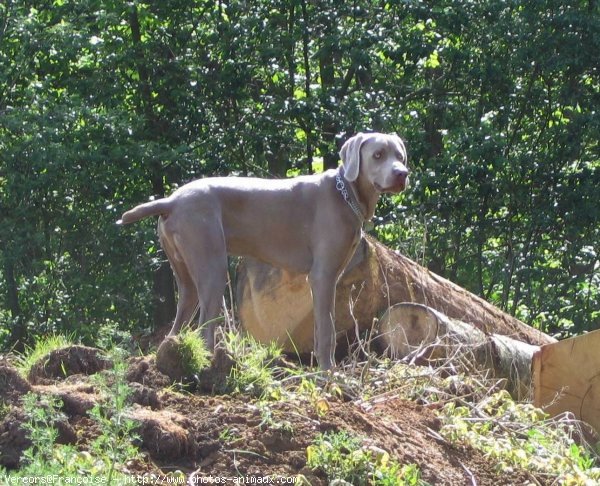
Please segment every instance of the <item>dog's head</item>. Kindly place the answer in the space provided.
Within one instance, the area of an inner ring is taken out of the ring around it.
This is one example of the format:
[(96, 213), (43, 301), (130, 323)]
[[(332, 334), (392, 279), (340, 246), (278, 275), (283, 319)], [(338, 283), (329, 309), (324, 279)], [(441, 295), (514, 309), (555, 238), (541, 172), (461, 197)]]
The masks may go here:
[(407, 152), (403, 141), (396, 134), (366, 133), (358, 133), (345, 142), (340, 151), (340, 156), (344, 164), (345, 178), (351, 182), (357, 180), (359, 176), (364, 177), (372, 184), (376, 191), (383, 192), (398, 193), (405, 189), (408, 184)]

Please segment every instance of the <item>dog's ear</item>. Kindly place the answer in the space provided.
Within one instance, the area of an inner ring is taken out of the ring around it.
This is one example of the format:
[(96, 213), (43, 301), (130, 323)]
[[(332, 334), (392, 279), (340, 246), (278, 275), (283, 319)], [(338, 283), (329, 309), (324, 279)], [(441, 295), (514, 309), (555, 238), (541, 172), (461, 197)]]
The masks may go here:
[(407, 160), (408, 156), (406, 148), (406, 145), (403, 138), (397, 134), (395, 132), (394, 135), (396, 138), (402, 150), (405, 163)]
[(344, 175), (347, 180), (351, 182), (356, 180), (358, 178), (360, 166), (360, 150), (363, 144), (366, 139), (366, 135), (363, 133), (358, 133), (345, 142), (340, 151), (340, 157), (344, 165)]

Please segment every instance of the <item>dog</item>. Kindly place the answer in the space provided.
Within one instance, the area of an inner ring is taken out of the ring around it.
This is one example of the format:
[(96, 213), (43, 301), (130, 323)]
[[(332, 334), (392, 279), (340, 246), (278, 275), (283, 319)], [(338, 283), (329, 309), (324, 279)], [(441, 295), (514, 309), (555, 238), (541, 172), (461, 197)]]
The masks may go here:
[(124, 213), (117, 224), (128, 224), (150, 216), (159, 216), (158, 227), (159, 239), (174, 272), (178, 290), (178, 300), (176, 316), (169, 335), (176, 335), (183, 324), (190, 321), (199, 308), (199, 321), (203, 326), (203, 337), (209, 349), (215, 350), (215, 319), (220, 313), (226, 279), (228, 255), (248, 256), (289, 271), (307, 274), (312, 293), (315, 319), (315, 354), (320, 368), (327, 370), (335, 366), (336, 337), (334, 315), (335, 290), (338, 279), (352, 256), (361, 237), (363, 223), (372, 218), (380, 193), (401, 193), (408, 184), (407, 152), (403, 142), (396, 134), (358, 133), (345, 142), (340, 151), (342, 166), (318, 174), (278, 180), (240, 177), (220, 177), (199, 179), (184, 185), (168, 197), (142, 204)]

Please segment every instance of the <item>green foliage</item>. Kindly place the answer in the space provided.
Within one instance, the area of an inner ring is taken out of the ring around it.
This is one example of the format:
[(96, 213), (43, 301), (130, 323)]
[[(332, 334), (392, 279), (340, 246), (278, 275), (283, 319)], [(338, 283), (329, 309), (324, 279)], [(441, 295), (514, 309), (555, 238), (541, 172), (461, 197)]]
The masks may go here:
[(364, 446), (360, 439), (344, 431), (322, 434), (317, 436), (313, 444), (307, 448), (307, 465), (314, 469), (321, 469), (327, 476), (328, 480), (341, 479), (355, 485), (420, 485), (425, 484), (420, 478), (420, 472), (416, 465), (401, 465), (390, 457), (386, 451), (373, 446)]
[(32, 2), (17, 0), (0, 4), (0, 207), (4, 225), (0, 238), (0, 347), (5, 348), (39, 334), (74, 331), (86, 342), (93, 342), (99, 325), (117, 322), (123, 330), (149, 327), (156, 308), (169, 302), (154, 271), (164, 262), (151, 220), (123, 230), (113, 225), (122, 211), (152, 195), (161, 196), (193, 177), (226, 174), (282, 176), (333, 167), (343, 138), (358, 130), (398, 131), (407, 141), (413, 173), (407, 194), (383, 199), (377, 211), (379, 235), (388, 243), (454, 281), (547, 332), (569, 335), (600, 326), (600, 210), (599, 114), (597, 108), (600, 93), (595, 54), (600, 50), (600, 6), (595, 2), (545, 0), (537, 2), (380, 2), (234, 1), (212, 4), (204, 2), (111, 2), (107, 0)]
[(575, 431), (575, 423), (564, 420), (560, 422), (549, 420), (543, 412), (529, 404), (522, 404), (514, 402), (505, 390), (490, 396), (475, 408), (457, 406), (455, 402), (449, 402), (439, 414), (444, 423), (441, 434), (450, 441), (468, 444), (485, 453), (501, 471), (510, 471), (516, 468), (551, 477), (561, 484), (590, 484), (600, 482), (600, 467), (595, 467), (596, 461), (587, 450), (574, 442), (572, 436)]
[(261, 419), (259, 426), (263, 431), (267, 429), (280, 431), (291, 435), (293, 432), (292, 424), (287, 420), (278, 418), (276, 413), (271, 406), (271, 402), (265, 401), (257, 402), (257, 407), (260, 413)]
[(29, 393), (23, 397), (23, 408), (28, 417), (28, 421), (23, 424), (24, 429), (28, 432), (28, 436), (32, 443), (31, 447), (24, 451), (23, 458), (28, 472), (42, 472), (45, 468), (56, 467), (56, 458), (53, 452), (55, 442), (58, 437), (58, 431), (54, 423), (67, 419), (60, 411), (62, 404), (60, 400), (55, 398), (46, 396), (42, 397), (34, 393)]

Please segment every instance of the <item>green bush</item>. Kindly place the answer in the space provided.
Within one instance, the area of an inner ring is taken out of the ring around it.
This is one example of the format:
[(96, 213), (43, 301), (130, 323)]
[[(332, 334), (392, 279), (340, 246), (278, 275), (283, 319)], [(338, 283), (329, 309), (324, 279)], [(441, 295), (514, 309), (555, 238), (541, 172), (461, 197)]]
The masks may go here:
[(225, 347), (235, 362), (228, 381), (228, 388), (235, 393), (244, 393), (259, 397), (271, 396), (278, 397), (280, 388), (274, 375), (276, 368), (273, 363), (281, 356), (281, 349), (273, 344), (265, 345), (260, 343), (251, 336), (243, 336), (238, 333), (230, 332), (225, 335)]

